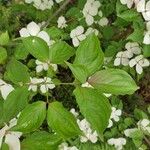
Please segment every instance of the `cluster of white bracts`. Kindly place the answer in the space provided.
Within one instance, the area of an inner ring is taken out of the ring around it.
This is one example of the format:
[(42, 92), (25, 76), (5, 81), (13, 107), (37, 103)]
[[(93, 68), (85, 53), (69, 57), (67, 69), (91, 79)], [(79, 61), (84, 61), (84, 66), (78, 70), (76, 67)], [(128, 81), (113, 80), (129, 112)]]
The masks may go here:
[(38, 88), (39, 87), (40, 87), (40, 91), (44, 94), (47, 92), (48, 92), (49, 89), (54, 89), (55, 88), (55, 84), (53, 83), (51, 78), (47, 77), (43, 77), (45, 78), (30, 78), (30, 81), (28, 90), (32, 90), (33, 92), (37, 92)]
[[(131, 67), (136, 66), (136, 71), (138, 74), (142, 74), (143, 70), (143, 67), (148, 67), (150, 65), (149, 61), (145, 58), (144, 57), (141, 53), (141, 49), (138, 43), (136, 42), (129, 42), (127, 43), (126, 43), (125, 47), (126, 51), (124, 51), (118, 52), (114, 61), (114, 65), (117, 66), (121, 65), (126, 66), (130, 65), (129, 66)], [(136, 55), (135, 57), (133, 56)]]
[(107, 128), (109, 128), (113, 126), (113, 121), (112, 121), (113, 119), (116, 123), (117, 122), (121, 119), (118, 117), (120, 117), (122, 113), (121, 109), (117, 109), (114, 107), (112, 107), (112, 110), (111, 115), (109, 120), (109, 124)]
[[(33, 6), (40, 10), (52, 9), (51, 8), (53, 7), (54, 3), (54, 1), (52, 0), (25, 0), (25, 3), (32, 4), (33, 2)], [(55, 3), (59, 3), (65, 0), (54, 0), (57, 2)]]
[(0, 80), (0, 92), (4, 100), (6, 99), (10, 92), (12, 92), (14, 89), (12, 85), (8, 84), (1, 79)]

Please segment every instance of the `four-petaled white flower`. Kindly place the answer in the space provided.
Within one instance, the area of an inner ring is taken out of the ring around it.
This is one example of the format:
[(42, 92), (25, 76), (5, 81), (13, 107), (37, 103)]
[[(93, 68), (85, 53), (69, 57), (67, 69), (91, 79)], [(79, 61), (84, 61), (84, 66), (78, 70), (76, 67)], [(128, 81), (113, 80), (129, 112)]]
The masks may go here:
[(150, 63), (146, 58), (145, 59), (143, 55), (139, 55), (139, 56), (134, 57), (136, 58), (131, 59), (129, 63), (130, 67), (136, 66), (136, 71), (138, 74), (142, 74), (143, 70), (143, 67), (148, 67), (150, 64)]
[(95, 17), (98, 13), (98, 9), (99, 9), (101, 5), (99, 1), (91, 0), (87, 0), (87, 1), (83, 9), (83, 11), (82, 11), (86, 21), (87, 25), (89, 25), (89, 26), (93, 24), (94, 22), (94, 15)]
[(86, 37), (87, 36), (93, 33), (97, 36), (98, 36), (99, 32), (98, 30), (91, 27), (89, 27), (85, 33)]
[(115, 150), (122, 150), (124, 145), (126, 145), (126, 139), (124, 138), (112, 138), (107, 141), (109, 145), (115, 145), (113, 146), (117, 149)]
[(148, 45), (149, 43), (150, 45), (150, 21), (146, 23), (146, 27), (147, 31), (145, 33), (143, 43)]
[(83, 143), (88, 141), (88, 140), (92, 142), (92, 143), (96, 143), (98, 139), (98, 135), (96, 131), (92, 131), (91, 127), (89, 123), (89, 121), (88, 123), (86, 119), (81, 120), (81, 122), (78, 118), (77, 121), (77, 122), (81, 131), (84, 133), (84, 136), (80, 136), (80, 141)]
[(67, 143), (65, 142), (63, 143), (61, 143), (58, 148), (58, 150), (77, 150), (79, 149), (75, 146), (69, 147)]
[(44, 81), (41, 85), (40, 87), (40, 91), (44, 94), (44, 93), (48, 92), (49, 89), (54, 89), (55, 88), (55, 84), (52, 82), (51, 78), (47, 77), (44, 77)]
[[(9, 125), (5, 125), (0, 131), (0, 150), (2, 145), (3, 139), (4, 141), (8, 146), (10, 150), (21, 150), (20, 143), (19, 137), (20, 138), (22, 134), (21, 132), (12, 131), (8, 131), (17, 124), (17, 119), (15, 118), (13, 119), (9, 122)], [(4, 139), (5, 137), (5, 141)]]
[(146, 2), (145, 0), (141, 0), (137, 3), (136, 8), (137, 6), (137, 11), (142, 13), (143, 16), (146, 21), (150, 21), (150, 1)]
[(115, 107), (112, 107), (112, 110), (111, 115), (109, 121), (108, 127), (106, 128), (109, 128), (113, 126), (113, 121), (112, 121), (113, 119), (116, 123), (117, 122), (121, 119), (119, 117), (121, 116), (122, 112), (120, 109), (116, 109)]
[(144, 120), (140, 120), (137, 124), (139, 128), (140, 129), (145, 132), (148, 132), (150, 135), (150, 120), (146, 119), (142, 119)]
[(141, 53), (141, 48), (140, 48), (138, 43), (136, 42), (129, 42), (127, 43), (126, 43), (125, 47), (127, 51), (128, 58), (132, 58), (134, 54), (137, 55)]
[(61, 28), (62, 29), (67, 27), (66, 21), (67, 22), (65, 18), (66, 17), (60, 16), (57, 21), (58, 27), (59, 28)]
[(8, 84), (2, 80), (0, 78), (0, 91), (2, 96), (5, 101), (6, 99), (9, 94), (10, 93), (14, 90), (13, 86), (9, 84)]
[(119, 66), (120, 65), (127, 66), (129, 64), (129, 60), (128, 55), (126, 51), (120, 51), (122, 52), (118, 52), (114, 61), (114, 66)]
[(54, 4), (53, 0), (34, 0), (34, 5), (33, 3), (34, 7), (36, 7), (38, 9), (42, 10), (51, 9)]
[(134, 0), (120, 0), (120, 1), (123, 5), (127, 5), (128, 8), (131, 8), (133, 6), (134, 2)]
[(42, 62), (38, 60), (35, 61), (35, 62), (37, 66), (36, 67), (36, 72), (38, 73), (44, 70), (45, 71), (47, 71), (50, 65), (52, 67), (54, 71), (57, 71), (57, 65), (55, 64), (53, 64), (49, 62)]
[(75, 47), (79, 46), (80, 42), (81, 41), (85, 39), (86, 37), (86, 35), (84, 33), (84, 28), (81, 26), (79, 26), (77, 27), (71, 31), (70, 36), (72, 39), (73, 44)]
[(49, 35), (48, 36), (47, 32), (43, 31), (40, 31), (40, 26), (34, 22), (30, 22), (27, 26), (27, 28), (22, 28), (19, 32), (21, 37), (23, 37), (36, 36), (42, 39), (49, 45), (51, 45), (51, 41)]
[(39, 84), (42, 84), (40, 83), (44, 82), (44, 80), (40, 78), (40, 79), (33, 77), (35, 78), (31, 78), (30, 76), (30, 81), (28, 90), (30, 91), (31, 90), (34, 92), (36, 92)]

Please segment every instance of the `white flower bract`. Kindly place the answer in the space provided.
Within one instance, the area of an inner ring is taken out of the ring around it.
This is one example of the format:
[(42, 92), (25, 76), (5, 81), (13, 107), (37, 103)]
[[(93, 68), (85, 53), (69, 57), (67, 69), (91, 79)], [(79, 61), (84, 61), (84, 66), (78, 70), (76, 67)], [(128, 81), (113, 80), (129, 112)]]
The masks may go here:
[(43, 31), (40, 31), (40, 26), (34, 22), (30, 22), (27, 26), (27, 28), (22, 28), (19, 32), (21, 37), (23, 37), (36, 36), (42, 39), (50, 46), (52, 41), (50, 39), (49, 34), (48, 36), (47, 32)]
[(77, 122), (81, 131), (83, 132), (85, 136), (80, 136), (80, 141), (83, 143), (88, 141), (88, 140), (92, 142), (92, 143), (96, 143), (98, 140), (98, 135), (96, 131), (92, 131), (91, 127), (89, 123), (89, 121), (88, 123), (86, 119), (81, 120), (81, 122), (78, 118), (77, 121)]
[(98, 13), (98, 9), (100, 8), (101, 4), (99, 1), (91, 0), (87, 0), (87, 1), (83, 9), (83, 11), (82, 11), (86, 21), (87, 25), (89, 25), (89, 26), (93, 24), (94, 22), (94, 15), (95, 17)]
[(1, 79), (0, 80), (0, 91), (2, 96), (5, 101), (7, 97), (14, 89), (12, 85), (8, 84)]
[(77, 27), (71, 31), (70, 36), (72, 38), (72, 42), (75, 47), (79, 46), (80, 42), (81, 41), (85, 39), (86, 37), (86, 35), (84, 33), (84, 28), (81, 26), (79, 26)]
[(60, 16), (57, 21), (58, 26), (57, 24), (58, 28), (61, 28), (62, 29), (67, 27), (66, 21), (67, 22), (65, 18), (66, 17)]
[(117, 150), (122, 150), (124, 145), (126, 145), (126, 139), (124, 138), (112, 138), (107, 141), (109, 145), (114, 145), (116, 149)]
[(143, 55), (139, 55), (139, 56), (134, 57), (136, 58), (131, 59), (129, 63), (130, 67), (136, 66), (136, 71), (138, 74), (142, 74), (143, 70), (143, 67), (148, 67), (150, 64), (149, 62), (146, 58), (145, 59)]
[(12, 119), (9, 123), (9, 125), (5, 125), (0, 131), (0, 148), (1, 148), (4, 137), (5, 137), (5, 140), (4, 141), (8, 146), (10, 150), (21, 150), (20, 142), (19, 138), (21, 137), (22, 133), (20, 132), (13, 131), (9, 131), (9, 129), (10, 129), (16, 125), (17, 123), (17, 119), (16, 118)]

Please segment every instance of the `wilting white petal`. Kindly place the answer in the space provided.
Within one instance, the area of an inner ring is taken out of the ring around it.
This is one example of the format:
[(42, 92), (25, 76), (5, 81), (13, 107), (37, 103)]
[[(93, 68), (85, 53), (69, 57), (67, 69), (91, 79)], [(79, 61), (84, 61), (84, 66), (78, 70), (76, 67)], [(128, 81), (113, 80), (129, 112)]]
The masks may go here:
[(114, 66), (118, 66), (122, 63), (121, 62), (120, 58), (116, 58), (114, 61)]
[(80, 43), (78, 39), (78, 37), (77, 39), (76, 37), (72, 39), (73, 44), (75, 47), (79, 46), (79, 42)]
[(18, 137), (12, 134), (6, 134), (5, 139), (5, 143), (9, 146), (9, 150), (20, 150), (20, 142)]
[(34, 22), (32, 22), (27, 25), (27, 29), (32, 36), (36, 36), (40, 31), (40, 27)]
[(22, 28), (19, 32), (21, 37), (29, 37), (30, 35), (29, 31), (25, 28)]
[(47, 32), (43, 31), (39, 32), (37, 36), (41, 38), (46, 42), (49, 43), (50, 39), (50, 38)]
[(10, 93), (15, 89), (11, 86), (13, 85), (7, 84), (4, 85), (0, 87), (1, 93), (2, 96), (4, 100), (6, 99), (9, 94)]
[(129, 63), (130, 68), (131, 67), (135, 66), (137, 62), (136, 61), (135, 59), (131, 59)]
[(136, 66), (136, 70), (138, 74), (142, 74), (143, 70), (143, 69), (138, 63)]
[(141, 0), (137, 3), (137, 7), (136, 5), (137, 9), (137, 11), (140, 12), (144, 12), (145, 10), (145, 0)]
[(85, 19), (86, 19), (87, 26), (88, 24), (89, 26), (93, 24), (94, 23), (94, 19), (91, 15), (87, 15)]

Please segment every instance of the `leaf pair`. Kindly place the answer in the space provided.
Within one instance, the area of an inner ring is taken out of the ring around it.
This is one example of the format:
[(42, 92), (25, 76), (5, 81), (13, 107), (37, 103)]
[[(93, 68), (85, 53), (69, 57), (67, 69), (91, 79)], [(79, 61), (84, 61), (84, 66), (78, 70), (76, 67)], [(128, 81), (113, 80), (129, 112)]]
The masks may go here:
[(50, 61), (52, 63), (57, 64), (64, 63), (64, 61), (68, 60), (74, 53), (74, 49), (65, 42), (61, 41), (59, 41), (55, 43), (49, 48), (49, 47), (45, 41), (40, 38), (31, 36), (23, 39), (23, 43), (26, 48), (30, 53), (32, 55), (37, 59), (42, 61), (45, 62)]

